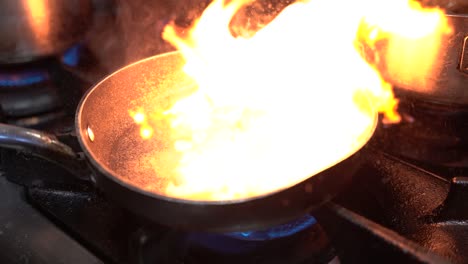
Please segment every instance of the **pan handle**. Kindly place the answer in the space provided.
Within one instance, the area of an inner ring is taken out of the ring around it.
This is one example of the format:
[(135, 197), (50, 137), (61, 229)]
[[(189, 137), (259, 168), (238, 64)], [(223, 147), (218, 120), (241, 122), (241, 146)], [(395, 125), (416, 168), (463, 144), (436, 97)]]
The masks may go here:
[(0, 147), (17, 150), (29, 154), (43, 158), (64, 168), (75, 176), (81, 179), (89, 179), (89, 173), (88, 168), (83, 159), (80, 159), (79, 155), (74, 152), (71, 147), (61, 142), (53, 135), (41, 131), (4, 124), (0, 124)]

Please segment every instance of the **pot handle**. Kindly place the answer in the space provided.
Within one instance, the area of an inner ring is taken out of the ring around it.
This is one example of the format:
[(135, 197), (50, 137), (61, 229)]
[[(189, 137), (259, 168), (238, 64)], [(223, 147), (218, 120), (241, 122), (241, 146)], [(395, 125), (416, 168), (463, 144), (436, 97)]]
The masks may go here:
[(43, 158), (64, 168), (75, 176), (81, 179), (89, 179), (89, 171), (87, 170), (87, 166), (77, 153), (74, 152), (71, 147), (61, 142), (53, 135), (41, 131), (10, 125), (0, 123), (0, 147), (18, 150), (22, 152)]

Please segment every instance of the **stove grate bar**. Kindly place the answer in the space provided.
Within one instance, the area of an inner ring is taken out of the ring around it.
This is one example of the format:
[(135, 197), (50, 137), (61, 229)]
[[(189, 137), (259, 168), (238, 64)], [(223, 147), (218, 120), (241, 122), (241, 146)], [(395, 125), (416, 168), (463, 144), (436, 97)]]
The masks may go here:
[(326, 205), (327, 209), (336, 215), (365, 231), (377, 237), (381, 240), (409, 255), (413, 256), (418, 262), (432, 264), (444, 264), (453, 263), (435, 254), (414, 242), (387, 228), (337, 204), (330, 203)]

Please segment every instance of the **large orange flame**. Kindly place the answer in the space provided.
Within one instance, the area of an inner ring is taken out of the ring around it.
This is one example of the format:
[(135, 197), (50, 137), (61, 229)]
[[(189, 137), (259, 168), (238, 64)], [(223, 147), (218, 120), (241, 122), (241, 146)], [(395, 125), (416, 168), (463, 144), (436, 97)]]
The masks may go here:
[[(178, 101), (163, 113), (170, 125), (175, 151), (181, 154), (176, 168), (162, 178), (170, 179), (164, 194), (174, 197), (197, 200), (229, 200), (253, 197), (289, 187), (325, 169), (353, 153), (367, 141), (373, 132), (376, 112), (384, 113), (386, 122), (397, 122), (401, 119), (396, 110), (397, 102), (390, 86), (379, 73), (383, 65), (387, 71), (428, 72), (438, 52), (441, 37), (450, 29), (442, 11), (437, 9), (425, 9), (415, 2), (406, 0), (321, 0), (299, 1), (286, 7), (275, 19), (258, 31), (249, 33), (247, 38), (231, 35), (232, 17), (251, 0), (233, 0), (227, 3), (221, 0), (214, 0), (188, 32), (181, 36), (173, 24), (166, 27), (163, 37), (179, 49), (186, 60), (185, 72), (196, 80), (199, 88), (193, 94)], [(137, 124), (141, 124), (141, 138), (151, 139), (151, 129), (145, 121), (145, 115), (156, 115), (160, 118), (161, 113), (145, 113), (141, 110), (130, 113)], [(398, 52), (407, 53), (407, 45), (417, 60), (408, 65), (399, 65)], [(418, 52), (413, 43), (421, 39), (432, 41)], [(384, 43), (385, 49), (378, 48)], [(373, 105), (367, 105), (370, 99)]]

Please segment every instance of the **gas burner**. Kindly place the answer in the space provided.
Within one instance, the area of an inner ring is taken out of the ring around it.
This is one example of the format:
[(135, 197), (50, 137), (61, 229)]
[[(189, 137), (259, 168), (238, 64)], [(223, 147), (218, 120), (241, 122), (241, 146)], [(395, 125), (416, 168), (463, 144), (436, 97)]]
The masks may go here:
[(294, 221), (265, 230), (257, 231), (239, 232), (226, 234), (192, 233), (188, 235), (189, 246), (190, 245), (187, 255), (188, 263), (301, 263), (328, 263), (335, 259), (336, 256), (323, 229), (312, 216), (306, 215)]
[(13, 67), (6, 67), (0, 70), (0, 108), (3, 114), (3, 118), (6, 122), (16, 124), (22, 123), (24, 124), (31, 123), (31, 126), (38, 125), (44, 121), (44, 115), (49, 116), (52, 112), (59, 116), (63, 116), (63, 113), (60, 114), (61, 102), (57, 91), (51, 81), (51, 73), (48, 68), (37, 64), (31, 65), (16, 65)]
[(5, 89), (9, 87), (12, 88), (29, 86), (49, 81), (50, 77), (48, 72), (44, 70), (35, 69), (33, 70), (22, 70), (7, 72), (0, 73), (0, 87), (4, 87), (2, 88)]
[(306, 215), (301, 217), (294, 221), (264, 230), (257, 231), (253, 231), (237, 232), (226, 234), (228, 236), (239, 239), (243, 240), (256, 241), (263, 241), (281, 238), (290, 236), (302, 231), (317, 223), (316, 222), (316, 219), (310, 215)]
[[(0, 66), (0, 121), (8, 123), (28, 127), (39, 128), (54, 127), (54, 124), (63, 120), (73, 115), (79, 100), (84, 91), (92, 85), (96, 78), (89, 80), (78, 74), (80, 67), (96, 68), (89, 67), (90, 55), (82, 45), (76, 44), (69, 49), (61, 56), (56, 58), (52, 57), (21, 64), (12, 64)], [(96, 71), (101, 73), (101, 77), (103, 71)]]
[[(189, 243), (189, 247), (186, 258), (189, 263), (329, 263), (337, 258), (335, 253), (324, 231), (320, 225), (316, 223), (314, 218), (308, 217), (297, 220), (293, 223), (283, 225), (277, 228), (284, 236), (274, 239), (260, 240), (247, 240), (232, 236), (232, 234), (227, 235), (217, 234), (190, 234), (188, 238)], [(308, 227), (299, 231), (296, 229), (299, 222)], [(269, 231), (259, 232), (264, 234), (278, 231)], [(314, 224), (310, 225), (312, 218)]]

